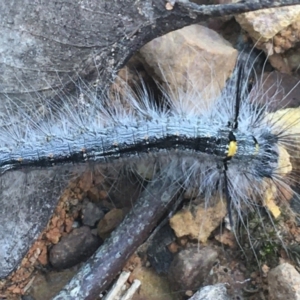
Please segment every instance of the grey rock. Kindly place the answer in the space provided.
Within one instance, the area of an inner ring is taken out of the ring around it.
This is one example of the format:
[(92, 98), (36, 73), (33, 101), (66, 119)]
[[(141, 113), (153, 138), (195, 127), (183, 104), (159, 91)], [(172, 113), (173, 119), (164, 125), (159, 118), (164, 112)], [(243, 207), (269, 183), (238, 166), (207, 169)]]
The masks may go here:
[(84, 225), (91, 226), (91, 227), (95, 226), (95, 223), (99, 221), (104, 215), (104, 212), (99, 208), (98, 208), (96, 204), (88, 201), (84, 202), (82, 210), (82, 221)]
[(196, 246), (191, 248), (183, 250), (176, 254), (174, 259), (169, 270), (169, 278), (172, 283), (177, 287), (177, 290), (197, 290), (201, 285), (202, 287), (204, 281), (207, 277), (212, 267), (218, 256), (218, 252), (211, 247), (200, 248)]
[(101, 240), (96, 236), (92, 235), (91, 231), (88, 226), (84, 226), (73, 230), (69, 235), (62, 237), (61, 241), (58, 244), (54, 245), (49, 254), (50, 254), (49, 260), (53, 267), (57, 269), (64, 269), (69, 268), (85, 260), (91, 256), (101, 244)]
[(226, 286), (223, 284), (215, 284), (217, 285), (212, 285), (206, 286), (202, 288), (193, 295), (189, 300), (230, 300), (232, 299), (228, 296)]
[(300, 300), (300, 275), (293, 266), (287, 263), (283, 263), (270, 271), (268, 275), (269, 300)]

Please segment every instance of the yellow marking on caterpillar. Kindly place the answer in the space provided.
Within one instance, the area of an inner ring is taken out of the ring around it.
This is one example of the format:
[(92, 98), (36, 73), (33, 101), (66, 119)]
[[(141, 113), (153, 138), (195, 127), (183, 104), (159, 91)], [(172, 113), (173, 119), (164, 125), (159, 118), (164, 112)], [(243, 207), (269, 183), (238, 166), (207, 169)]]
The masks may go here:
[(233, 157), (236, 153), (238, 148), (237, 143), (237, 141), (230, 141), (230, 142), (228, 146), (228, 150), (227, 157)]

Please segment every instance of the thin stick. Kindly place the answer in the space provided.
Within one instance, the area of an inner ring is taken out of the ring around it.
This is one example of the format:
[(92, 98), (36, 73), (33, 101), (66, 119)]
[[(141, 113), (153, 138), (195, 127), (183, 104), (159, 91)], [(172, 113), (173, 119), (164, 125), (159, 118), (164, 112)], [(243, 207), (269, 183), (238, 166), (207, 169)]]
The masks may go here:
[(131, 211), (120, 225), (97, 251), (85, 264), (67, 285), (52, 299), (57, 300), (94, 300), (104, 291), (120, 271), (126, 261), (149, 235), (158, 222), (176, 198), (175, 195), (180, 191), (181, 187), (174, 171), (173, 175), (166, 172), (161, 172), (156, 177), (147, 187), (138, 200)]
[(286, 6), (299, 5), (299, 0), (260, 0), (242, 1), (235, 3), (224, 4), (208, 5), (200, 5), (196, 3), (184, 0), (175, 0), (175, 3), (182, 9), (186, 9), (189, 13), (193, 13), (195, 15), (203, 16), (216, 17), (228, 15), (233, 14), (238, 14), (247, 12), (256, 11), (262, 9), (280, 7)]

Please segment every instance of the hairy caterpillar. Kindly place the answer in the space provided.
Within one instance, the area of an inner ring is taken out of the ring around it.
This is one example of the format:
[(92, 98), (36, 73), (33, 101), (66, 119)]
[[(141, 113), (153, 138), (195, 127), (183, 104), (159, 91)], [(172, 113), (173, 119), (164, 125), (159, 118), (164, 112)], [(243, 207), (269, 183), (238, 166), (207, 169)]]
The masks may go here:
[[(22, 127), (17, 130), (14, 125), (10, 125), (12, 112), (8, 117), (0, 135), (1, 139), (1, 172), (28, 167), (46, 167), (57, 166), (61, 163), (78, 163), (86, 161), (104, 163), (122, 159), (122, 164), (126, 164), (134, 170), (139, 161), (153, 159), (163, 169), (172, 172), (179, 170), (178, 182), (185, 188), (197, 186), (199, 194), (204, 195), (205, 203), (209, 207), (212, 196), (217, 193), (227, 200), (228, 212), (235, 211), (242, 218), (242, 209), (245, 205), (251, 207), (258, 205), (265, 199), (265, 192), (275, 184), (279, 197), (282, 189), (289, 189), (289, 173), (291, 168), (289, 160), (284, 157), (289, 150), (292, 155), (294, 148), (298, 148), (297, 134), (290, 132), (299, 122), (291, 123), (283, 118), (290, 116), (287, 111), (280, 117), (267, 113), (272, 103), (272, 98), (264, 104), (257, 103), (247, 92), (247, 85), (243, 77), (249, 77), (247, 71), (239, 67), (227, 89), (214, 101), (207, 103), (198, 102), (202, 98), (201, 91), (178, 91), (178, 94), (164, 92), (164, 100), (161, 105), (154, 103), (152, 97), (143, 88), (137, 95), (126, 89), (126, 108), (116, 105), (112, 107), (108, 100), (98, 101), (97, 96), (92, 90), (83, 88), (76, 108), (71, 100), (65, 102), (63, 107), (50, 106), (50, 111), (43, 120), (38, 113), (12, 106), (7, 109), (17, 114), (22, 119)], [(197, 110), (191, 110), (185, 106), (187, 98)]]
[[(279, 147), (289, 148), (291, 142), (298, 143), (294, 136), (287, 135), (287, 131), (292, 125), (267, 114), (272, 104), (272, 99), (262, 105), (246, 93), (247, 84), (242, 73), (246, 72), (243, 66), (237, 68), (230, 85), (215, 101), (211, 101), (208, 105), (198, 100), (202, 98), (201, 92), (189, 91), (179, 91), (177, 95), (165, 91), (162, 105), (156, 104), (145, 89), (139, 91), (139, 96), (128, 89), (126, 93), (126, 109), (120, 106), (115, 106), (108, 100), (97, 101), (91, 91), (82, 90), (82, 105), (77, 111), (72, 106), (72, 102), (66, 101), (63, 107), (51, 107), (48, 116), (40, 121), (39, 113), (28, 113), (20, 109), (18, 113), (24, 122), (22, 127), (17, 130), (8, 124), (2, 127), (0, 134), (1, 147), (0, 156), (0, 170), (2, 174), (10, 170), (32, 167), (51, 167), (59, 164), (89, 161), (108, 162), (123, 158), (135, 158), (149, 155), (157, 157), (169, 155), (169, 152), (174, 153), (182, 169), (189, 169), (189, 178), (200, 183), (199, 194), (205, 192), (207, 200), (217, 187), (222, 194), (226, 183), (228, 196), (234, 201), (232, 206), (237, 207), (249, 190), (249, 186), (253, 183), (251, 194), (260, 193), (264, 177), (280, 182), (285, 171), (281, 170)], [(184, 99), (189, 99), (195, 110), (185, 107)], [(12, 111), (19, 110), (12, 105)], [(256, 97), (262, 96), (258, 92)], [(239, 189), (235, 188), (239, 184)]]

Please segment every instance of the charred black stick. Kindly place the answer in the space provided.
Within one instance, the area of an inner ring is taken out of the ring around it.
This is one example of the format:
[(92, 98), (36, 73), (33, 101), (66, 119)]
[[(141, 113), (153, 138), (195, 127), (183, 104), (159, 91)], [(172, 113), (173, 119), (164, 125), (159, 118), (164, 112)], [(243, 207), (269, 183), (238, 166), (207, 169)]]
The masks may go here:
[(200, 5), (196, 3), (184, 0), (176, 0), (175, 3), (177, 3), (180, 9), (184, 8), (190, 13), (197, 15), (201, 15), (203, 17), (207, 16), (212, 17), (216, 17), (234, 14), (237, 14), (254, 11), (262, 9), (279, 7), (295, 5), (300, 4), (298, 0), (282, 0), (278, 1), (274, 0), (262, 0), (242, 1), (235, 3), (222, 4), (210, 5)]
[(181, 188), (175, 173), (172, 174), (161, 172), (155, 178), (146, 188), (132, 209), (120, 225), (97, 251), (85, 264), (66, 286), (54, 298), (54, 300), (96, 300), (100, 293), (104, 291), (116, 276), (123, 266), (126, 261), (149, 235), (163, 215), (172, 204)]

